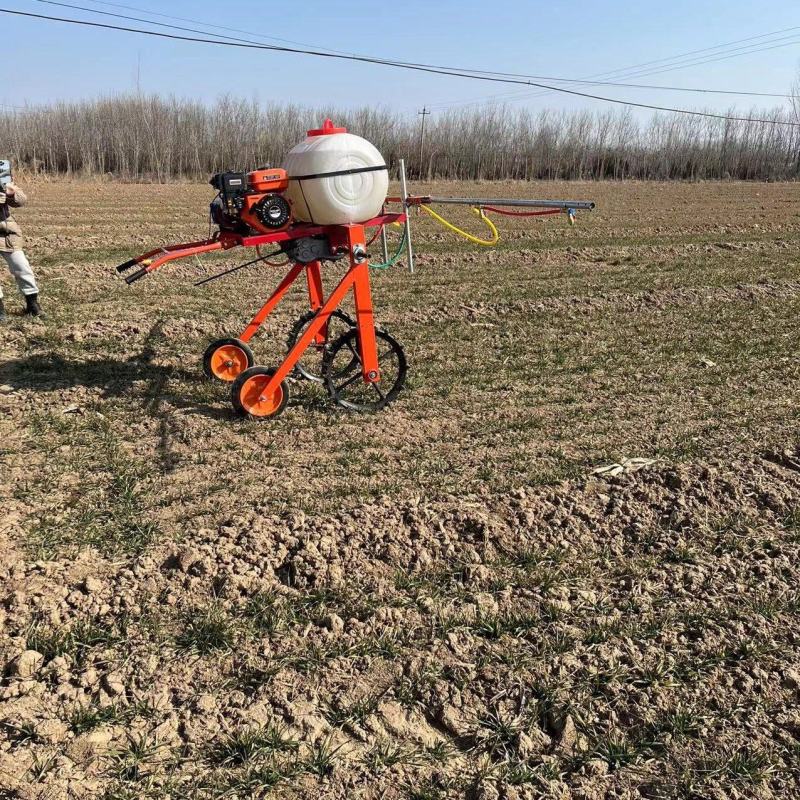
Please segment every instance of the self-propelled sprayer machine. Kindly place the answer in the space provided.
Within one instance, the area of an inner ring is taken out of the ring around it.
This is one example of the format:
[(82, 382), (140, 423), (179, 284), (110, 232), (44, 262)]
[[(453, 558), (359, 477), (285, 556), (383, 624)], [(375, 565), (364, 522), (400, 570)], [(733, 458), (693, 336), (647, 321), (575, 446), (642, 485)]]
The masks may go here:
[[(221, 274), (262, 262), (277, 266), (272, 259), (280, 257), (289, 270), (239, 337), (218, 339), (207, 348), (202, 362), (207, 377), (229, 383), (236, 412), (253, 419), (264, 419), (281, 414), (289, 399), (289, 376), (323, 383), (334, 402), (352, 411), (378, 411), (390, 403), (403, 388), (408, 370), (402, 345), (375, 324), (370, 284), (371, 259), (367, 248), (380, 238), (383, 261), (379, 266), (393, 265), (404, 252), (410, 272), (414, 271), (410, 209), (421, 209), (452, 231), (481, 244), (495, 244), (499, 235), (488, 213), (524, 216), (566, 213), (571, 223), (577, 211), (594, 208), (592, 202), (450, 198), (409, 195), (403, 160), (399, 164), (401, 195), (388, 197), (388, 167), (378, 150), (370, 143), (326, 121), (321, 129), (309, 131), (306, 139), (290, 151), (282, 169), (264, 168), (248, 173), (228, 172), (215, 175), (210, 183), (219, 192), (211, 205), (211, 217), (218, 231), (204, 241), (160, 247), (116, 267), (130, 285), (168, 263), (191, 256), (238, 247), (256, 247), (257, 258)], [(257, 366), (249, 342), (301, 274), (305, 274), (311, 311), (298, 318), (291, 333), (287, 355), (277, 367)], [(434, 204), (470, 205), (492, 234), (490, 240), (479, 239), (454, 226), (429, 207)], [(323, 288), (322, 263), (343, 262), (346, 272), (326, 298)], [(396, 253), (389, 258), (386, 225), (402, 225), (402, 235)], [(351, 290), (354, 298), (355, 319), (339, 308)], [(260, 248), (270, 244), (278, 249), (262, 256)]]

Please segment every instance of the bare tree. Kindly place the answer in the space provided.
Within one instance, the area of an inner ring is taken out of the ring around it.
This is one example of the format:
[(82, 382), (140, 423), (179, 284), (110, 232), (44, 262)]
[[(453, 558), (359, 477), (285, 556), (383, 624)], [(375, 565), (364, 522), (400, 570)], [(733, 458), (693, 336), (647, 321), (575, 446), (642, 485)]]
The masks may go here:
[(474, 109), (452, 109), (431, 118), (426, 129), (425, 164), (418, 163), (416, 120), (382, 108), (364, 107), (355, 109), (305, 108), (293, 105), (265, 105), (228, 96), (209, 104), (175, 98), (135, 94), (0, 113), (0, 139), (6, 149), (2, 154), (23, 168), (55, 174), (82, 175), (111, 174), (123, 178), (164, 181), (176, 178), (202, 178), (215, 171), (280, 164), (288, 150), (304, 137), (305, 130), (329, 116), (374, 142), (395, 169), (398, 158), (405, 157), (412, 176), (451, 179), (701, 179), (724, 178), (755, 179), (797, 179), (800, 171), (800, 72), (786, 107), (751, 114), (778, 124), (659, 114), (643, 121), (627, 111), (532, 112), (497, 103)]

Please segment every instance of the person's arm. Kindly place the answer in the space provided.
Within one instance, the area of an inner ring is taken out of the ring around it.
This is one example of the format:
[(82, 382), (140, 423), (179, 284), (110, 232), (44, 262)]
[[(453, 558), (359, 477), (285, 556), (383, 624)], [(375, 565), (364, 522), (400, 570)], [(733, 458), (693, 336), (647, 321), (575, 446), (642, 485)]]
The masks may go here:
[(5, 189), (8, 205), (15, 208), (21, 208), (27, 203), (27, 197), (23, 191), (12, 182), (6, 185)]

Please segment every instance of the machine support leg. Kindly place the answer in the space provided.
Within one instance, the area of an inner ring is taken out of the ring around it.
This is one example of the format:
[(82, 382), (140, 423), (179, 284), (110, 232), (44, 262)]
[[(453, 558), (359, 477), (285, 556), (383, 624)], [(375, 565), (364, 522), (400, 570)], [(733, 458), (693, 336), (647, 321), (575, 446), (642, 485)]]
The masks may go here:
[(369, 262), (356, 255), (355, 250), (365, 251), (365, 234), (363, 225), (349, 225), (347, 229), (347, 240), (350, 252), (350, 269), (345, 275), (318, 311), (315, 317), (291, 349), (284, 360), (274, 373), (262, 391), (266, 397), (274, 393), (279, 385), (292, 371), (302, 355), (328, 323), (330, 316), (340, 305), (352, 287), (355, 299), (359, 331), (359, 346), (364, 378), (366, 382), (375, 382), (379, 380), (377, 345), (375, 333), (369, 278)]
[(369, 266), (366, 262), (357, 266), (354, 278), (354, 293), (357, 312), (358, 341), (362, 364), (362, 373), (366, 382), (374, 383), (380, 380), (377, 347), (369, 277)]
[[(306, 273), (310, 306), (311, 310), (316, 311), (323, 305), (324, 299), (324, 293), (321, 274), (320, 261), (313, 261), (306, 265)], [(315, 339), (315, 344), (324, 345), (327, 337), (327, 321)]]
[(303, 265), (299, 264), (294, 264), (291, 270), (287, 274), (273, 293), (264, 305), (253, 318), (245, 330), (239, 338), (244, 342), (249, 342), (267, 317), (278, 304), (288, 289), (295, 280), (303, 269)]
[(353, 276), (353, 288), (358, 330), (358, 343), (362, 365), (362, 371), (365, 382), (374, 383), (380, 379), (374, 318), (369, 273), (369, 263), (365, 259), (358, 264), (353, 255), (354, 250), (359, 246), (364, 246), (365, 239), (363, 226), (353, 225), (348, 227), (348, 240), (350, 247)]
[(316, 316), (302, 334), (273, 375), (269, 382), (264, 388), (263, 394), (267, 396), (276, 391), (278, 386), (292, 371), (302, 355), (323, 328), (327, 324), (331, 314), (337, 309), (353, 285), (355, 272), (358, 267), (352, 267), (345, 275), (319, 310)]
[(324, 297), (320, 265), (320, 261), (313, 261), (306, 265), (306, 270), (310, 307), (313, 310), (318, 310), (322, 305), (324, 301)]

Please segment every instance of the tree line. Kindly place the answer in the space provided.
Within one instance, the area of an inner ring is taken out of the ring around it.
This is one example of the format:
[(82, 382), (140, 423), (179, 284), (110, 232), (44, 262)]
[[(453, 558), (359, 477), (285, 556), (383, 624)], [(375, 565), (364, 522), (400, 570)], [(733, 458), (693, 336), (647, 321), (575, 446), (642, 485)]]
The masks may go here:
[[(178, 178), (197, 179), (225, 169), (245, 170), (264, 165), (279, 165), (289, 149), (304, 138), (306, 129), (320, 124), (326, 117), (375, 143), (396, 172), (397, 160), (404, 157), (411, 177), (451, 179), (657, 179), (726, 179), (769, 180), (796, 179), (800, 174), (800, 127), (658, 113), (644, 122), (626, 110), (586, 111), (532, 111), (507, 105), (490, 105), (469, 109), (450, 109), (429, 118), (421, 150), (419, 122), (385, 108), (335, 109), (268, 104), (228, 97), (211, 104), (190, 100), (136, 94), (79, 102), (67, 102), (0, 113), (1, 157), (11, 158), (17, 168), (55, 175), (87, 176), (112, 175), (121, 179), (167, 181)], [(778, 122), (796, 122), (799, 118), (791, 108), (752, 114)]]

